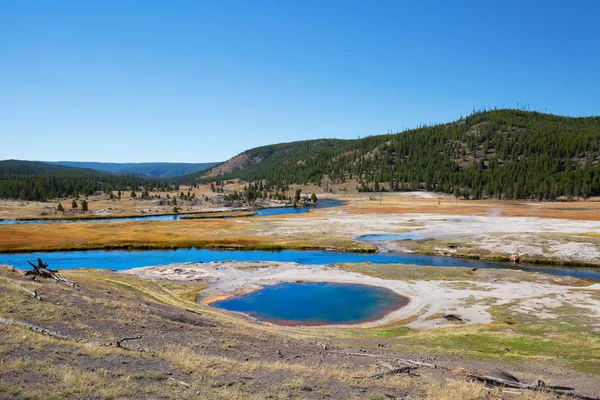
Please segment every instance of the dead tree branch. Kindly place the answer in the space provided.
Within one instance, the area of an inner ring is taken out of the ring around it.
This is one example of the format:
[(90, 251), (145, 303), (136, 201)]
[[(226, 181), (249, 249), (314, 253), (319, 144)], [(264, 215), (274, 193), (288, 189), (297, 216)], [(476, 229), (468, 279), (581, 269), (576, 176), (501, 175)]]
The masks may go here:
[(52, 330), (32, 324), (22, 321), (11, 319), (4, 318), (0, 317), (0, 323), (7, 325), (18, 326), (26, 328), (35, 332), (50, 336), (58, 339), (89, 343), (87, 340), (81, 339), (76, 338), (68, 335), (64, 335)]
[(142, 336), (138, 335), (139, 336), (131, 337), (127, 337), (120, 339), (116, 341), (116, 347), (122, 348), (126, 348), (122, 346), (122, 342), (127, 341), (134, 340), (138, 340), (142, 338)]
[(431, 368), (437, 368), (465, 376), (470, 379), (485, 383), (489, 385), (504, 388), (512, 388), (517, 389), (543, 391), (567, 397), (586, 400), (600, 400), (600, 398), (587, 396), (573, 392), (574, 388), (562, 386), (547, 386), (544, 381), (537, 381), (530, 383), (525, 383), (521, 381), (513, 375), (508, 373), (503, 373), (504, 378), (497, 378), (492, 376), (482, 375), (478, 373), (461, 369), (453, 369), (428, 363), (388, 356), (365, 353), (353, 353), (337, 351), (329, 351), (329, 353), (353, 356), (368, 357), (392, 360), (406, 364), (407, 366), (395, 369), (371, 376), (374, 378), (379, 378), (383, 376), (395, 373), (408, 372), (407, 368), (411, 368), (414, 370), (420, 367)]
[(30, 296), (34, 298), (39, 301), (43, 300), (42, 299), (41, 297), (37, 292), (37, 290), (30, 291), (30, 290), (17, 283), (13, 282), (14, 285), (20, 289), (24, 290)]
[(168, 380), (171, 381), (175, 382), (183, 386), (187, 387), (191, 387), (191, 385), (185, 382), (177, 380), (171, 377), (169, 377)]

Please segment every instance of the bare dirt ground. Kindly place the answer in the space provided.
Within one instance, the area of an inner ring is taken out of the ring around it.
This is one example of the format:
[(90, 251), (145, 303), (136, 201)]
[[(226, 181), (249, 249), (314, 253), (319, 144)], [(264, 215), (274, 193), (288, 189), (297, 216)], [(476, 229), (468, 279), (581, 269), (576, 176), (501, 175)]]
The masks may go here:
[[(54, 281), (33, 282), (14, 269), (0, 268), (0, 331), (4, 339), (0, 345), (0, 398), (52, 398), (282, 398), (362, 398), (547, 399), (555, 396), (536, 391), (490, 389), (467, 378), (465, 370), (499, 376), (503, 370), (527, 380), (544, 379), (547, 383), (574, 386), (580, 394), (598, 395), (597, 375), (582, 367), (597, 357), (598, 345), (589, 345), (584, 352), (563, 356), (575, 346), (570, 332), (557, 330), (547, 337), (543, 346), (531, 346), (508, 331), (521, 329), (519, 322), (509, 323), (499, 320), (486, 329), (480, 325), (454, 325), (444, 328), (415, 330), (400, 323), (383, 327), (341, 328), (296, 328), (268, 326), (200, 304), (198, 300), (210, 284), (204, 281), (141, 279), (130, 274), (83, 270), (64, 271), (63, 275), (79, 284), (77, 288)], [(374, 380), (370, 375), (402, 365), (401, 358), (434, 363), (440, 368), (419, 368), (414, 375), (398, 374)], [(447, 283), (461, 284), (463, 271), (447, 269)], [(462, 351), (455, 348), (454, 337), (470, 337), (469, 344), (463, 341)], [(27, 294), (27, 290), (35, 290), (42, 297), (40, 302)], [(416, 272), (408, 268), (400, 271), (405, 279)], [(116, 346), (118, 339), (139, 337)], [(46, 334), (30, 330), (33, 326), (45, 329)], [(579, 334), (578, 345), (589, 339)], [(588, 287), (589, 292), (597, 295), (596, 288)], [(495, 338), (502, 338), (502, 348)], [(573, 285), (572, 290), (585, 290)]]

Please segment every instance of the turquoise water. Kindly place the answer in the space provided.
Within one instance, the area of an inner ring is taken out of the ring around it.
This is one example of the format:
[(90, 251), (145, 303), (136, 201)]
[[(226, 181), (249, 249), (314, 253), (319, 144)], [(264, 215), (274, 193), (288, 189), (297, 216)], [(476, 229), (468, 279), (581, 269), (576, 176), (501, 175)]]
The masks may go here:
[(281, 215), (292, 214), (301, 214), (309, 212), (311, 209), (318, 208), (316, 209), (334, 207), (343, 205), (343, 201), (339, 200), (333, 200), (323, 199), (319, 200), (315, 206), (301, 207), (293, 208), (295, 207), (282, 207), (266, 209), (261, 209), (257, 210), (256, 217), (267, 216)]
[[(96, 219), (66, 219), (46, 220), (42, 219), (22, 221), (9, 219), (5, 220), (0, 220), (0, 225), (23, 224), (58, 223), (59, 222), (112, 222), (137, 221), (180, 220), (180, 217), (194, 214), (180, 214), (176, 215), (165, 215), (159, 216), (153, 215), (118, 218)], [(337, 200), (330, 200), (324, 199), (318, 201), (317, 206), (301, 207), (296, 208), (292, 207), (281, 207), (266, 209), (259, 209), (254, 217), (294, 214), (301, 214), (306, 213), (315, 208), (328, 208), (343, 205), (343, 201)]]
[(146, 266), (165, 265), (174, 263), (224, 261), (258, 261), (291, 262), (308, 265), (369, 262), (375, 264), (404, 264), (474, 268), (521, 269), (530, 272), (542, 272), (554, 275), (578, 277), (600, 281), (600, 270), (588, 268), (579, 269), (560, 267), (535, 266), (461, 259), (449, 257), (393, 253), (354, 253), (330, 251), (301, 251), (293, 250), (275, 251), (248, 251), (193, 249), (131, 251), (119, 250), (105, 251), (101, 250), (83, 251), (0, 254), (0, 264), (9, 264), (21, 269), (30, 269), (26, 261), (40, 257), (54, 269), (92, 268), (122, 270)]
[(386, 288), (357, 284), (345, 284), (322, 282), (314, 283), (283, 283), (266, 287), (262, 289), (251, 293), (233, 297), (212, 303), (212, 307), (243, 313), (259, 320), (276, 324), (290, 326), (301, 325), (308, 326), (315, 325), (354, 324), (382, 318), (387, 314), (404, 306), (408, 303), (408, 299)]

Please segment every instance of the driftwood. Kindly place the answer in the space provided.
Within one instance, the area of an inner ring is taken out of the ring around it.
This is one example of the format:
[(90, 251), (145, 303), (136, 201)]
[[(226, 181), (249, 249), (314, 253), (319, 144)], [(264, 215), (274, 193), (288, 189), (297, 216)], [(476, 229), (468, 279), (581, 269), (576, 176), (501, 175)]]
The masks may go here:
[(48, 269), (48, 264), (44, 263), (39, 257), (37, 260), (37, 265), (29, 261), (27, 261), (34, 269), (26, 272), (25, 275), (29, 275), (38, 276), (44, 278), (51, 278), (59, 282), (74, 285), (72, 286), (77, 286), (75, 283), (68, 280), (60, 275), (57, 270)]

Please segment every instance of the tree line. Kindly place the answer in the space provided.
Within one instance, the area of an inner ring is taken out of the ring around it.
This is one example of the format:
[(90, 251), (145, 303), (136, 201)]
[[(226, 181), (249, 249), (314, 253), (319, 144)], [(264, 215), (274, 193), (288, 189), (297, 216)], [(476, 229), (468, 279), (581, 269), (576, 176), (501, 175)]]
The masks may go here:
[(163, 179), (148, 179), (140, 176), (128, 175), (106, 174), (91, 170), (35, 162), (15, 160), (0, 161), (0, 198), (6, 198), (37, 201), (43, 201), (53, 198), (87, 196), (103, 192), (108, 193), (115, 191), (145, 191), (150, 190), (165, 191), (171, 189), (178, 189), (178, 185)]
[[(260, 147), (243, 153), (255, 161), (242, 169), (216, 177), (220, 180), (238, 178), (250, 182), (264, 181), (269, 187), (286, 187), (290, 184), (322, 184), (326, 176), (333, 184), (355, 179), (359, 191), (390, 191), (423, 190), (444, 192), (467, 198), (529, 199), (552, 200), (560, 196), (571, 198), (600, 195), (600, 117), (572, 118), (526, 111), (504, 109), (478, 111), (453, 123), (425, 126), (413, 130), (352, 140), (314, 140)], [(210, 179), (195, 174), (189, 181), (199, 183)]]

